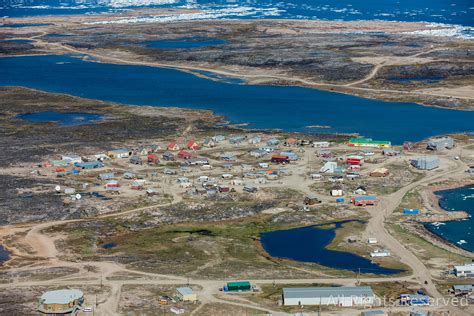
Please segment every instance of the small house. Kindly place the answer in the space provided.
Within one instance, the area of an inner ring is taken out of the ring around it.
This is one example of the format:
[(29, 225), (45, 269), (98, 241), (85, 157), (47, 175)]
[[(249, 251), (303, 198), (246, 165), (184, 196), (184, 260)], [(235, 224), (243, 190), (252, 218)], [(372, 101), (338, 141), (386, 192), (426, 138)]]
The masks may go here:
[(240, 135), (236, 135), (238, 136), (234, 136), (230, 138), (229, 139), (229, 143), (232, 144), (238, 144), (242, 142), (246, 139), (246, 136)]
[(101, 180), (106, 180), (113, 179), (115, 178), (115, 174), (111, 172), (107, 173), (103, 173), (99, 174), (98, 179)]
[(211, 137), (211, 139), (213, 142), (218, 143), (223, 141), (227, 138), (223, 135), (218, 135)]
[(159, 195), (159, 191), (156, 189), (152, 188), (148, 188), (146, 191), (146, 195), (149, 196), (154, 196)]
[(344, 194), (343, 190), (341, 186), (334, 186), (330, 191), (330, 195), (333, 196), (343, 196)]
[(391, 255), (389, 251), (387, 250), (383, 250), (377, 249), (370, 253), (370, 257), (389, 257)]
[(270, 139), (265, 143), (269, 146), (276, 146), (280, 144), (280, 140), (279, 140), (276, 138), (272, 138)]
[(249, 144), (259, 144), (257, 143), (261, 142), (261, 137), (259, 136), (255, 136), (248, 139), (248, 141)]
[(216, 142), (211, 138), (206, 138), (203, 142), (203, 146), (205, 147), (212, 148), (216, 146)]
[(191, 159), (192, 157), (191, 153), (188, 152), (184, 150), (180, 150), (177, 155), (178, 157), (179, 158), (187, 160), (185, 159)]
[(315, 195), (311, 194), (305, 197), (304, 202), (305, 205), (312, 205), (321, 203), (321, 202)]
[(326, 141), (322, 141), (316, 142), (317, 141), (313, 142), (313, 147), (318, 148), (328, 148), (330, 145), (330, 143)]
[(270, 161), (273, 163), (282, 164), (286, 164), (290, 163), (290, 160), (288, 156), (278, 155), (273, 155)]
[(132, 182), (130, 188), (133, 190), (142, 190), (145, 183), (145, 180), (136, 180)]
[(151, 165), (155, 165), (159, 163), (159, 157), (157, 155), (153, 154), (148, 154), (147, 157), (147, 163)]
[(267, 169), (269, 168), (269, 164), (265, 162), (261, 162), (263, 163), (258, 163), (258, 167), (262, 169)]
[(256, 193), (258, 190), (258, 188), (253, 186), (244, 186), (243, 191), (250, 193)]
[(474, 174), (474, 166), (469, 166), (467, 170), (465, 171), (470, 174)]
[(312, 180), (316, 180), (318, 181), (322, 179), (323, 178), (321, 174), (317, 173), (313, 173), (315, 174), (310, 174), (310, 179)]
[(236, 159), (235, 155), (234, 155), (230, 153), (224, 153), (221, 155), (221, 159), (224, 161), (236, 161)]
[(400, 305), (419, 306), (428, 306), (430, 303), (430, 297), (426, 295), (418, 294), (401, 294), (400, 297)]
[(372, 171), (371, 171), (369, 175), (372, 177), (385, 177), (389, 175), (389, 170), (386, 168), (377, 168)]
[(188, 159), (186, 163), (191, 166), (196, 165), (208, 165), (209, 163), (209, 162), (208, 158), (202, 157), (198, 157), (200, 158), (194, 158)]
[(197, 301), (197, 296), (190, 287), (180, 287), (176, 289), (176, 295), (179, 300), (185, 302), (193, 302)]
[(365, 195), (367, 194), (367, 190), (365, 186), (359, 186), (355, 189), (354, 194), (361, 195)]
[(386, 156), (398, 156), (400, 153), (401, 152), (393, 149), (384, 149), (382, 152), (383, 155)]
[(108, 151), (107, 155), (112, 159), (125, 158), (131, 157), (133, 153), (131, 150), (125, 149), (118, 149), (114, 150)]
[(346, 164), (351, 165), (359, 165), (359, 166), (363, 164), (364, 162), (364, 157), (359, 155), (351, 155), (346, 158)]
[(287, 138), (284, 144), (286, 146), (296, 146), (297, 144), (297, 139), (292, 137), (288, 138)]
[(179, 145), (175, 142), (173, 142), (167, 145), (167, 150), (174, 151), (178, 151), (180, 149)]
[(82, 162), (82, 158), (78, 155), (72, 154), (68, 154), (70, 155), (63, 155), (62, 154), (61, 159), (67, 161), (71, 164), (81, 163)]
[(267, 154), (269, 153), (263, 149), (256, 149), (249, 152), (249, 153), (252, 157), (259, 158), (260, 158), (266, 155)]
[(126, 172), (123, 174), (123, 178), (126, 179), (132, 179), (136, 178), (136, 175), (133, 173), (129, 172)]
[(75, 167), (85, 170), (95, 169), (104, 167), (104, 165), (102, 162), (98, 161), (91, 161), (87, 162), (75, 163)]
[(187, 147), (188, 150), (199, 150), (201, 147), (198, 143), (193, 140), (189, 140), (186, 147)]
[(371, 237), (369, 238), (368, 239), (368, 244), (377, 244), (377, 242), (378, 242), (376, 238)]
[(173, 153), (169, 151), (167, 151), (162, 154), (162, 158), (166, 161), (174, 161), (175, 159), (175, 157)]
[(474, 289), (474, 285), (468, 284), (463, 284), (459, 285), (453, 285), (451, 290), (450, 292), (455, 295), (457, 296), (466, 295), (470, 295), (472, 294)]
[(223, 173), (221, 177), (224, 179), (232, 179), (233, 175), (229, 173), (225, 173), (224, 175)]
[(132, 156), (129, 161), (130, 161), (131, 164), (140, 165), (144, 162), (142, 160), (141, 157), (137, 156)]

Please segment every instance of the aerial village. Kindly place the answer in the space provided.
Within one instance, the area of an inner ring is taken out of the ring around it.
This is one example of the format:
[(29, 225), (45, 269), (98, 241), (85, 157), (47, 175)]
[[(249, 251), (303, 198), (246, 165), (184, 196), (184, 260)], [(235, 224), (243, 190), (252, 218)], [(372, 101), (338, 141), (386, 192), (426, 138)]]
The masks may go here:
[[(266, 192), (265, 188), (292, 188), (306, 193), (293, 207), (297, 212), (310, 212), (312, 208), (327, 204), (334, 209), (333, 215), (343, 217), (378, 205), (380, 195), (388, 194), (417, 178), (434, 173), (445, 163), (460, 159), (453, 149), (458, 145), (453, 137), (432, 138), (427, 142), (415, 144), (407, 142), (400, 146), (393, 146), (390, 142), (358, 137), (338, 142), (306, 140), (291, 136), (286, 138), (260, 133), (243, 135), (216, 135), (202, 139), (186, 139), (150, 142), (145, 144), (130, 144), (121, 148), (109, 148), (103, 152), (91, 153), (60, 153), (53, 157), (46, 157), (42, 163), (25, 166), (17, 172), (29, 173), (35, 176), (61, 180), (61, 184), (51, 187), (51, 194), (62, 196), (65, 205), (82, 204), (94, 205), (102, 212), (114, 212), (115, 206), (131, 198), (141, 197), (145, 206), (158, 201), (189, 200), (223, 199), (233, 195), (256, 199)], [(295, 315), (306, 315), (297, 309), (306, 306), (335, 306), (337, 311), (345, 307), (355, 308), (357, 315), (390, 315), (386, 310), (376, 309), (383, 304), (369, 285), (352, 286), (294, 287), (282, 288), (274, 303), (280, 306), (299, 307), (288, 311), (295, 311)], [(160, 313), (189, 314), (195, 309), (202, 292), (213, 291), (235, 295), (250, 293), (257, 295), (262, 292), (260, 285), (244, 280), (234, 280), (211, 289), (189, 284), (167, 288), (157, 299), (162, 308)], [(39, 299), (38, 311), (46, 314), (91, 313), (95, 310), (94, 296), (76, 289), (66, 288), (44, 292)], [(429, 315), (430, 297), (420, 288), (400, 295), (395, 305), (400, 315)], [(364, 239), (348, 238), (348, 248), (361, 242), (368, 251), (363, 255), (377, 263), (394, 255), (380, 246), (376, 237), (368, 235)], [(425, 221), (437, 223), (449, 216), (461, 216), (456, 213), (434, 212), (421, 208), (406, 207), (399, 215), (406, 218), (421, 218)], [(456, 266), (446, 267), (446, 276), (453, 280), (474, 277), (474, 263), (458, 262)], [(474, 285), (453, 282), (448, 295), (472, 299)], [(465, 171), (474, 175), (474, 165)]]

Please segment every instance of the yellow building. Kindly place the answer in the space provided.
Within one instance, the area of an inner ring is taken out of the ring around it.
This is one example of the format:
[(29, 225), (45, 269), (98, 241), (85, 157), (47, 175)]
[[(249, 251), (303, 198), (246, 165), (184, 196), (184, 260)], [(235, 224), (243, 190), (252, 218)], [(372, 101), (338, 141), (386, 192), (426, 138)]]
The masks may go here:
[(51, 291), (44, 293), (39, 300), (38, 311), (47, 314), (63, 314), (74, 313), (79, 310), (84, 301), (83, 292), (79, 290), (73, 289), (65, 289), (59, 290)]

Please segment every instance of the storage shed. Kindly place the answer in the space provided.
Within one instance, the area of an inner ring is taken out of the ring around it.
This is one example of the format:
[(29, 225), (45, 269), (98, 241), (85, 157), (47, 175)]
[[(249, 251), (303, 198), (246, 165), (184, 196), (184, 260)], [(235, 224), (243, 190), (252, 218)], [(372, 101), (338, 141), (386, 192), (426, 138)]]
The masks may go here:
[(235, 282), (228, 282), (224, 287), (224, 291), (229, 292), (227, 291), (231, 292), (250, 291), (251, 289), (251, 285), (249, 281), (239, 281)]
[(356, 305), (372, 305), (375, 299), (375, 295), (371, 288), (367, 286), (361, 286), (357, 287), (321, 287), (299, 288), (283, 288), (283, 292), (282, 297), (283, 301), (283, 305), (288, 306), (311, 305), (331, 305), (349, 307)]
[(429, 150), (435, 150), (450, 149), (454, 148), (455, 144), (454, 139), (450, 137), (441, 137), (439, 138), (434, 138), (429, 141), (426, 148)]
[(197, 301), (197, 296), (190, 287), (180, 287), (176, 289), (176, 295), (178, 298), (180, 300), (184, 302), (193, 302)]

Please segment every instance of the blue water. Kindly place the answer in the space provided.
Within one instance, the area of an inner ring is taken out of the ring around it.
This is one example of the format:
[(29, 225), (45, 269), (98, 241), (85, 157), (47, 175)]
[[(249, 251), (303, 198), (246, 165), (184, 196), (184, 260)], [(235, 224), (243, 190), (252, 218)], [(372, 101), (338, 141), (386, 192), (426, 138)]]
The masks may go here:
[(97, 114), (88, 113), (72, 112), (37, 112), (22, 114), (18, 115), (17, 118), (25, 120), (36, 123), (43, 122), (52, 122), (57, 124), (60, 126), (72, 126), (88, 124), (97, 122), (102, 120), (102, 116)]
[[(474, 215), (474, 185), (434, 192), (440, 197), (439, 204), (443, 209), (450, 211), (465, 211), (471, 216), (465, 220), (451, 221), (445, 222), (438, 226), (431, 224), (426, 224), (425, 227), (440, 237), (468, 251), (474, 252), (474, 220), (472, 216)], [(465, 243), (460, 243), (461, 239), (467, 242)]]
[(402, 270), (390, 269), (382, 267), (363, 257), (347, 252), (337, 251), (326, 249), (336, 235), (336, 229), (340, 228), (345, 222), (337, 222), (334, 228), (328, 229), (318, 228), (318, 225), (286, 230), (275, 231), (261, 234), (261, 243), (267, 253), (274, 257), (290, 259), (295, 261), (316, 263), (331, 268), (341, 270), (347, 270), (356, 272), (360, 269), (361, 273), (384, 274), (396, 274), (402, 272)]
[(16, 39), (14, 40), (0, 40), (1, 43), (8, 43), (25, 44), (29, 44), (33, 42), (30, 40)]
[(171, 49), (179, 49), (183, 48), (186, 49), (203, 47), (221, 45), (226, 43), (226, 41), (218, 38), (179, 38), (181, 39), (167, 40), (162, 40), (142, 42), (145, 46), (150, 48)]
[[(184, 5), (201, 11), (206, 14), (206, 19), (219, 18), (278, 18), (301, 19), (352, 20), (375, 20), (424, 21), (470, 26), (474, 26), (473, 11), (473, 0), (459, 0), (455, 1), (439, 0), (434, 1), (428, 0), (341, 0), (337, 1), (331, 0), (261, 0), (257, 1), (241, 0), (201, 0), (197, 1), (177, 0), (172, 3), (158, 6), (158, 2), (149, 1), (148, 7), (179, 7)], [(21, 0), (3, 0), (0, 9), (0, 16), (52, 15), (57, 14), (84, 14), (108, 12), (114, 12), (142, 5), (144, 1), (130, 2), (131, 7), (124, 6), (120, 7), (108, 5), (106, 1), (90, 0), (31, 0), (27, 1)]]
[(4, 247), (0, 245), (0, 265), (4, 262), (10, 259), (10, 254)]
[[(31, 24), (23, 23), (5, 23), (7, 24), (0, 23), (0, 27), (9, 27), (13, 28), (30, 27), (34, 27), (47, 26), (51, 24), (39, 23), (29, 23)], [(1, 13), (1, 8), (0, 11)]]
[(119, 65), (91, 62), (67, 56), (31, 56), (0, 58), (0, 86), (23, 86), (52, 92), (63, 93), (89, 98), (135, 105), (145, 105), (168, 106), (213, 110), (220, 115), (224, 115), (233, 123), (250, 123), (251, 128), (277, 128), (294, 132), (316, 132), (308, 125), (326, 125), (332, 127), (317, 132), (359, 133), (365, 136), (401, 144), (404, 140), (418, 141), (434, 135), (453, 132), (474, 131), (474, 112), (466, 112), (429, 107), (408, 103), (385, 102), (313, 89), (297, 87), (233, 84), (200, 78), (191, 74), (171, 69), (130, 65)]
[(118, 245), (116, 243), (112, 242), (110, 243), (109, 243), (102, 245), (103, 250), (104, 249), (108, 249), (106, 250), (114, 248)]

